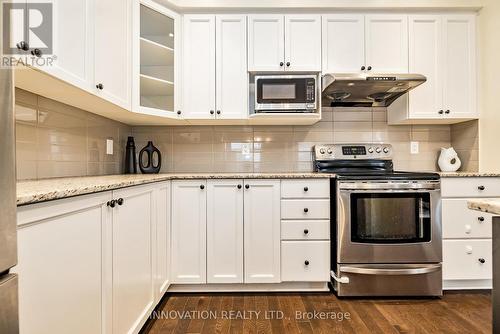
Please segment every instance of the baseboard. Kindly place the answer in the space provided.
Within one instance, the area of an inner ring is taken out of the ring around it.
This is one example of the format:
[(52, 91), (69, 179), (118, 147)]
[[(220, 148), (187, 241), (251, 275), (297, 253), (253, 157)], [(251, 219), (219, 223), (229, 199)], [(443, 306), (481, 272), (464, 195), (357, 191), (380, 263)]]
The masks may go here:
[(477, 289), (487, 290), (492, 289), (492, 279), (486, 279), (482, 280), (443, 280), (443, 290), (479, 290)]
[(168, 290), (169, 293), (174, 292), (325, 292), (330, 291), (328, 287), (328, 282), (286, 282), (282, 283), (244, 284), (172, 284)]

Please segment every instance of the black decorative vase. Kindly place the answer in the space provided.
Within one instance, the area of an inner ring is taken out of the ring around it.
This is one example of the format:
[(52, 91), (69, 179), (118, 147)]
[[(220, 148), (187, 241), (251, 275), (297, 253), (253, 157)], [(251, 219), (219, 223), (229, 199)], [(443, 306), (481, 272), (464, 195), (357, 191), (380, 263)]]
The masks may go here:
[(134, 139), (134, 137), (129, 136), (127, 141), (125, 159), (124, 173), (127, 174), (136, 174), (137, 172), (136, 150)]
[[(148, 144), (140, 151), (139, 156), (139, 168), (143, 174), (156, 174), (160, 172), (161, 166), (161, 153), (158, 148), (154, 146), (152, 141), (148, 141)], [(157, 166), (154, 165), (154, 158), (155, 152), (157, 155)], [(146, 157), (143, 156), (146, 155)]]

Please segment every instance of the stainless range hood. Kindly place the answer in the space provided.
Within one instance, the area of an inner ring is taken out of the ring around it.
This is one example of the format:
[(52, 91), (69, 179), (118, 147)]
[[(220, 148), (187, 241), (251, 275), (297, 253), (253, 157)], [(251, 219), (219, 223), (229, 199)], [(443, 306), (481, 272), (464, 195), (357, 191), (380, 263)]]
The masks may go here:
[(362, 73), (358, 74), (327, 74), (323, 76), (322, 107), (386, 107), (393, 103), (395, 100), (426, 81), (426, 77), (418, 74), (373, 74)]

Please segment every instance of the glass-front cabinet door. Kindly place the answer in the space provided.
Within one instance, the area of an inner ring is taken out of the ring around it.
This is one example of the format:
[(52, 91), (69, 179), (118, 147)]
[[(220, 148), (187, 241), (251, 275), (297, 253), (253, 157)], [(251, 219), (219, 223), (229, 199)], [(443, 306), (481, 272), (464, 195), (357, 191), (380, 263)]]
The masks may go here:
[(133, 111), (150, 115), (169, 117), (179, 117), (180, 113), (180, 55), (180, 18), (178, 14), (154, 2), (146, 0), (136, 2), (134, 9), (135, 14), (134, 31), (134, 60)]

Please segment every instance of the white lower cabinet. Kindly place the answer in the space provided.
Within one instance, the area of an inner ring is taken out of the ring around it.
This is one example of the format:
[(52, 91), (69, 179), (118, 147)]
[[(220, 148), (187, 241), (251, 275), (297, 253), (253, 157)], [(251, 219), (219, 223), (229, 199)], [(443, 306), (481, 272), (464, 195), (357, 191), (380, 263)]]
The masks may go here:
[(172, 283), (188, 283), (193, 284), (206, 283), (206, 237), (207, 199), (206, 180), (188, 180), (184, 181), (172, 181)]
[(207, 186), (207, 278), (207, 283), (243, 283), (243, 180), (209, 180)]
[(487, 213), (469, 209), (467, 205), (468, 200), (483, 197), (500, 198), (500, 178), (492, 177), (455, 177), (450, 178), (443, 178), (441, 182), (442, 192), (443, 263), (443, 289), (490, 289), (492, 285), (492, 215)]
[(19, 263), (14, 270), (19, 273), (20, 325), (21, 333), (39, 334), (76, 333), (100, 333), (107, 334), (138, 333), (150, 313), (168, 286), (169, 272), (168, 259), (169, 219), (169, 205), (170, 181), (148, 185), (136, 186), (118, 190), (18, 207), (18, 235)]
[(244, 247), (245, 259), (244, 263), (245, 277), (245, 283), (277, 283), (281, 281), (280, 274), (280, 180), (245, 180), (244, 209)]

